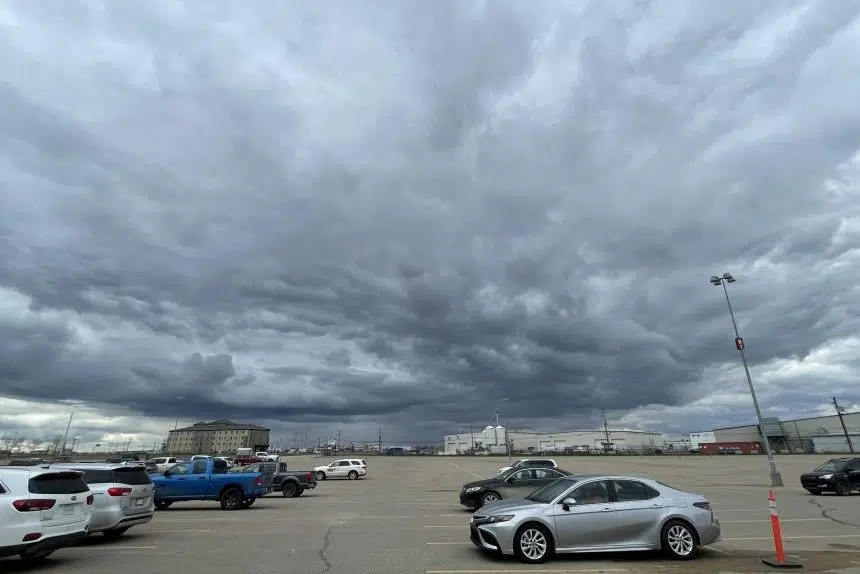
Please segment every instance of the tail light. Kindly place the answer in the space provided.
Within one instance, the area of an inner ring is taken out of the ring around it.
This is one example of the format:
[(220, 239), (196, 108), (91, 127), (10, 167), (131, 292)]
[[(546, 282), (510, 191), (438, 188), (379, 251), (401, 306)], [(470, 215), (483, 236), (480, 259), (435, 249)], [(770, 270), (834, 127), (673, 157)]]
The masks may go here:
[(313, 482), (313, 477), (314, 473), (311, 472), (307, 472), (305, 478), (306, 482), (310, 483)]
[(26, 499), (22, 500), (17, 500), (13, 502), (14, 508), (20, 512), (26, 512), (48, 510), (54, 507), (56, 501), (52, 499)]
[(132, 492), (132, 489), (127, 487), (112, 487), (107, 490), (108, 495), (114, 497), (118, 497), (131, 496)]
[(87, 505), (91, 506), (94, 502), (94, 495), (90, 494), (87, 498), (86, 501)]
[(694, 501), (693, 506), (708, 511), (712, 511), (711, 506), (709, 502), (707, 501), (702, 501), (700, 502), (695, 502)]
[(258, 487), (263, 485), (263, 482), (262, 477), (257, 477), (255, 481), (255, 486), (259, 486)]

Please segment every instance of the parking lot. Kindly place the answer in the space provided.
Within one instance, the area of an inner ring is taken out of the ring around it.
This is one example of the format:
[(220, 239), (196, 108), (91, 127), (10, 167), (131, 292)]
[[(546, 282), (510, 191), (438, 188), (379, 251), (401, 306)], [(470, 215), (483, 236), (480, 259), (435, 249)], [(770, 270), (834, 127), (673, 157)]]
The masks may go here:
[[(617, 554), (561, 557), (540, 566), (527, 566), (510, 559), (491, 558), (478, 552), (467, 539), (470, 513), (458, 505), (458, 489), (465, 482), (494, 475), (508, 459), (473, 457), (372, 457), (368, 459), (368, 478), (360, 481), (329, 480), (294, 500), (271, 494), (247, 510), (225, 512), (215, 503), (187, 503), (157, 513), (153, 523), (132, 529), (123, 539), (109, 544), (96, 535), (82, 546), (57, 552), (45, 566), (26, 566), (14, 559), (0, 561), (0, 572), (9, 573), (36, 571), (69, 574), (131, 572), (185, 572), (189, 574), (282, 573), (299, 574), (417, 573), (426, 574), (513, 574), (533, 572), (603, 573), (644, 572), (767, 572), (760, 558), (774, 556), (767, 502), (768, 484), (766, 460), (762, 456), (663, 457), (568, 457), (559, 461), (564, 468), (577, 473), (598, 472), (645, 475), (709, 497), (723, 525), (723, 542), (706, 550), (694, 564), (668, 561), (657, 555)], [(777, 491), (787, 554), (803, 563), (805, 572), (860, 572), (860, 494), (842, 498), (832, 495), (810, 496), (799, 487), (799, 475), (828, 457), (779, 457), (778, 463), (787, 486)], [(289, 468), (309, 469), (329, 459), (290, 458)]]

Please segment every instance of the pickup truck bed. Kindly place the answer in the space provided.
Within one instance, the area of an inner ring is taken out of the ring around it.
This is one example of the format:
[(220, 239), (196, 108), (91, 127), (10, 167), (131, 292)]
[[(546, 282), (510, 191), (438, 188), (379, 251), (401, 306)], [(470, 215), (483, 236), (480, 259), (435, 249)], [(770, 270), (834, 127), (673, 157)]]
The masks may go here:
[[(300, 470), (298, 471), (288, 470), (286, 462), (278, 462), (276, 471), (271, 479), (272, 491), (277, 492), (281, 492), (284, 497), (293, 498), (300, 496), (306, 490), (316, 488), (317, 484), (316, 474), (311, 470)], [(274, 466), (274, 463), (260, 463), (230, 470), (234, 473), (261, 472), (265, 466), (271, 465)]]

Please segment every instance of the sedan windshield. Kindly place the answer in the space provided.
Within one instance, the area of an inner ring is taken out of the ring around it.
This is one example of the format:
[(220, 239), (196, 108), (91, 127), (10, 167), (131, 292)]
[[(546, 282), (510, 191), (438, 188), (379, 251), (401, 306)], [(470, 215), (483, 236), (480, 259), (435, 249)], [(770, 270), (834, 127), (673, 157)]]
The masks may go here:
[(845, 461), (832, 460), (822, 464), (815, 469), (817, 471), (825, 471), (838, 472), (842, 470), (846, 464)]
[(562, 479), (558, 479), (542, 487), (525, 497), (525, 499), (534, 502), (547, 504), (551, 502), (575, 484), (576, 481), (566, 478)]

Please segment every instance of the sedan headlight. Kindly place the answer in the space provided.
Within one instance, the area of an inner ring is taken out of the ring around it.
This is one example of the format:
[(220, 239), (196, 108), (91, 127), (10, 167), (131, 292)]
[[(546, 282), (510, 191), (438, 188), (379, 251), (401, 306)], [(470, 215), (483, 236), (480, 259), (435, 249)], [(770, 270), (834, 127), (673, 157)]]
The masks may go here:
[(489, 524), (507, 522), (514, 518), (514, 515), (496, 515), (488, 517), (485, 523)]
[(819, 477), (820, 479), (825, 480), (831, 479), (833, 476), (833, 474), (827, 474)]
[(479, 491), (484, 487), (476, 486), (475, 487), (471, 487), (464, 489), (464, 492), (467, 493), (471, 493)]

